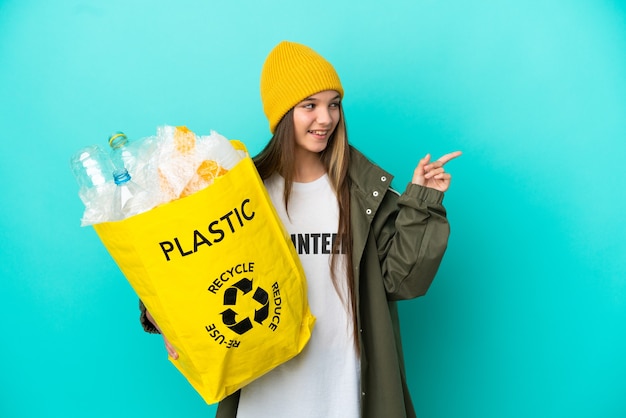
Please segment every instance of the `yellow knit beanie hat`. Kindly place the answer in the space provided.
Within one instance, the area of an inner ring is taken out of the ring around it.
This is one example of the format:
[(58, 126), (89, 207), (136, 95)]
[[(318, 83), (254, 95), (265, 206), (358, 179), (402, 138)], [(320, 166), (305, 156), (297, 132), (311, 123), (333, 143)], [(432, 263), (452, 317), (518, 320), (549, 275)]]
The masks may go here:
[(285, 114), (293, 107), (307, 97), (325, 90), (335, 90), (343, 97), (344, 92), (338, 75), (332, 65), (320, 55), (309, 47), (294, 42), (282, 41), (269, 54), (262, 69), (260, 85), (261, 97), (265, 114), (269, 122), (270, 130), (273, 134), (276, 127)]

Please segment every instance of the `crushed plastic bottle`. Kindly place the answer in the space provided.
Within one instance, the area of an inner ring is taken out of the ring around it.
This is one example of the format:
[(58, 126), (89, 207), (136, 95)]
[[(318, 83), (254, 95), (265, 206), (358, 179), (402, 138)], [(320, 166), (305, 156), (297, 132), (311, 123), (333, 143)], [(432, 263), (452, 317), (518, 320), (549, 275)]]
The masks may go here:
[(110, 154), (111, 159), (116, 170), (126, 169), (133, 176), (137, 167), (137, 143), (133, 142), (131, 143), (127, 136), (122, 132), (119, 131), (109, 136), (108, 142), (111, 149)]
[(82, 226), (105, 221), (110, 215), (110, 202), (113, 197), (115, 186), (114, 182), (111, 176), (113, 169), (113, 165), (107, 153), (97, 145), (92, 145), (81, 149), (74, 154), (70, 160), (70, 164), (72, 172), (79, 186), (79, 196), (85, 207), (82, 222)]
[(122, 220), (150, 209), (151, 207), (148, 194), (143, 188), (131, 180), (131, 176), (125, 168), (117, 169), (113, 172), (113, 177), (116, 187), (113, 195), (111, 220)]

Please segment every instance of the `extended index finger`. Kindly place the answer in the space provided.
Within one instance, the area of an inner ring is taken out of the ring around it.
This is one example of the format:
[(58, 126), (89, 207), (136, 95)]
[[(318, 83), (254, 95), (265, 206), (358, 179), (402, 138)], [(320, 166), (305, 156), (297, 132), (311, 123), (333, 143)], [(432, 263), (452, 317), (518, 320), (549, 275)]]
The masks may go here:
[(445, 164), (451, 160), (458, 157), (458, 156), (462, 155), (462, 152), (460, 151), (456, 151), (444, 155), (437, 160), (438, 161), (442, 163), (442, 165)]

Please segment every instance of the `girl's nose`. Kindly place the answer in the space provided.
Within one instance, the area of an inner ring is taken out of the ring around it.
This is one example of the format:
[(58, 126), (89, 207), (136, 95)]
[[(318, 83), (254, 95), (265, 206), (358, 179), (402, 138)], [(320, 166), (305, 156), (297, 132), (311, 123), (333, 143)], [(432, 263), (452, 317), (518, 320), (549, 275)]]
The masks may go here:
[(316, 122), (320, 124), (321, 125), (327, 125), (332, 124), (332, 116), (328, 108), (321, 106), (317, 108), (318, 112), (316, 114)]

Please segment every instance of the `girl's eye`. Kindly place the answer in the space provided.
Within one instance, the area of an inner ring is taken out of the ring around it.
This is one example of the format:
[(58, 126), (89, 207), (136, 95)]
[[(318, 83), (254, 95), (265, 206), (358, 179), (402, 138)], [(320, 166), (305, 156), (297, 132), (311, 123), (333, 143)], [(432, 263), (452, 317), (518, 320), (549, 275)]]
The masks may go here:
[[(303, 103), (302, 106), (302, 108), (310, 110), (314, 109), (317, 107), (316, 103)], [(340, 102), (329, 103), (329, 108), (338, 108), (341, 106)]]

